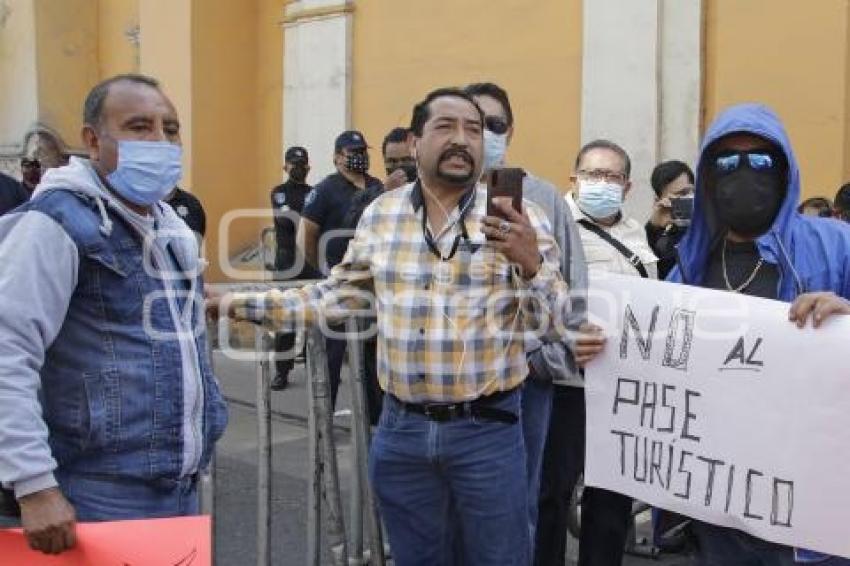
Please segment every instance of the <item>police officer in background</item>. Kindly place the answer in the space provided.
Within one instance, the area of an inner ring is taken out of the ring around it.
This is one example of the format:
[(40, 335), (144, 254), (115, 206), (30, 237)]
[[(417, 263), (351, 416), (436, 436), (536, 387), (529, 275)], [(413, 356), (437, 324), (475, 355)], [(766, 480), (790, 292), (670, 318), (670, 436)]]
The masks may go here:
[[(271, 202), (274, 218), (276, 243), (275, 264), (275, 279), (311, 279), (319, 277), (318, 273), (304, 260), (296, 246), (296, 235), (306, 196), (313, 188), (305, 182), (310, 170), (308, 151), (304, 148), (299, 146), (291, 146), (284, 154), (284, 169), (288, 178), (285, 182), (273, 188), (271, 192)], [(288, 384), (288, 375), (294, 365), (291, 351), (295, 343), (295, 333), (277, 333), (275, 337), (275, 348), (279, 358), (276, 362), (276, 373), (271, 384), (272, 390), (284, 390)]]
[[(273, 188), (271, 192), (271, 202), (274, 213), (276, 244), (275, 264), (276, 278), (295, 279), (312, 278), (316, 274), (303, 259), (297, 261), (300, 253), (296, 245), (296, 235), (298, 227), (298, 217), (302, 213), (306, 196), (313, 189), (306, 181), (310, 169), (308, 153), (304, 147), (292, 146), (286, 150), (284, 169), (288, 177), (285, 182)], [(298, 272), (291, 275), (279, 272), (291, 271), (296, 266), (300, 267)]]
[[(361, 131), (349, 130), (339, 134), (335, 140), (333, 160), (336, 171), (318, 183), (307, 197), (298, 231), (297, 239), (299, 248), (304, 252), (306, 260), (314, 267), (325, 274), (342, 261), (354, 232), (352, 226), (354, 222), (351, 210), (357, 195), (382, 191), (382, 182), (368, 173), (370, 165), (369, 147)], [(327, 337), (326, 341), (331, 397), (334, 404), (340, 380), (340, 372), (346, 349), (346, 340)], [(337, 333), (344, 332), (344, 325), (332, 326), (331, 330)]]
[(202, 205), (198, 198), (189, 192), (175, 186), (173, 191), (164, 199), (175, 211), (180, 218), (186, 223), (189, 228), (201, 238), (205, 237), (206, 227), (206, 216)]

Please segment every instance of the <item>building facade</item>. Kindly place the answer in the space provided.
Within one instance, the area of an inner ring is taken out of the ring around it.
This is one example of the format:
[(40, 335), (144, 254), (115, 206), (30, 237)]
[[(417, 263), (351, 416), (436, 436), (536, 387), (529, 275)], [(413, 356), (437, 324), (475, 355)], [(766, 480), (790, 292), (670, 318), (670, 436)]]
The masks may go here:
[(217, 229), (221, 218), (233, 219), (235, 210), (266, 208), (270, 188), (281, 180), (283, 150), (290, 145), (304, 145), (311, 152), (313, 183), (332, 170), (332, 143), (337, 133), (350, 127), (362, 130), (374, 149), (372, 174), (382, 177), (379, 144), (391, 127), (408, 124), (412, 105), (432, 88), (487, 80), (503, 85), (511, 96), (517, 125), (509, 160), (566, 188), (576, 152), (583, 142), (601, 136), (622, 144), (633, 157), (635, 189), (628, 200), (631, 213), (647, 216), (652, 199), (647, 176), (657, 161), (674, 158), (693, 163), (703, 127), (723, 108), (736, 102), (759, 101), (772, 105), (785, 120), (802, 166), (804, 196), (831, 196), (850, 176), (850, 0), (743, 0), (0, 0), (0, 169), (15, 173), (21, 155), (37, 154), (50, 166), (81, 150), (79, 136), (82, 101), (88, 89), (100, 79), (122, 72), (141, 72), (159, 78), (181, 114), (186, 165), (183, 185), (203, 201), (211, 223), (206, 245), (214, 279), (226, 279), (228, 258), (253, 243), (266, 220), (249, 214)]

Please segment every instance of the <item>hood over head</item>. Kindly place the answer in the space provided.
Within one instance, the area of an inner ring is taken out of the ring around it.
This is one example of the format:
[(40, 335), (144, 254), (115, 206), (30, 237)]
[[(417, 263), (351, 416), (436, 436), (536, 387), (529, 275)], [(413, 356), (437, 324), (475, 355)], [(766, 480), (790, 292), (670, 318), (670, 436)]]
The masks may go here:
[(679, 265), (672, 278), (692, 284), (699, 284), (704, 278), (707, 262), (712, 246), (722, 235), (715, 217), (710, 197), (706, 194), (706, 165), (712, 146), (720, 139), (733, 134), (752, 134), (768, 140), (785, 155), (787, 164), (787, 186), (783, 203), (769, 230), (756, 239), (759, 251), (766, 261), (773, 263), (791, 262), (785, 250), (790, 249), (791, 232), (790, 225), (797, 214), (796, 207), (800, 193), (800, 175), (798, 165), (787, 134), (777, 114), (764, 104), (746, 103), (733, 106), (722, 112), (714, 121), (705, 135), (696, 169), (696, 189), (692, 222), (685, 237), (679, 246)]

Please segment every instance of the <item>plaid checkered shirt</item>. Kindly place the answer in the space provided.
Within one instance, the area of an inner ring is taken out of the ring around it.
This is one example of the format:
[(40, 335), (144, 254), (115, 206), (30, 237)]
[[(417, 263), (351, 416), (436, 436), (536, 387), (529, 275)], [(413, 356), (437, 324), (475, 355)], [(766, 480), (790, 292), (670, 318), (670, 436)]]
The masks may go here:
[(373, 308), (377, 315), (379, 382), (385, 391), (406, 402), (462, 402), (519, 386), (528, 374), (525, 346), (542, 333), (546, 339), (558, 339), (564, 314), (569, 310), (568, 289), (559, 272), (559, 252), (546, 216), (533, 202), (523, 202), (537, 236), (542, 265), (532, 279), (524, 280), (506, 258), (487, 243), (480, 228), (486, 212), (486, 189), (481, 185), (467, 193), (449, 217), (444, 229), (431, 240), (437, 250), (432, 250), (426, 241), (423, 218), (425, 207), (420, 185), (416, 183), (381, 195), (366, 209), (341, 263), (333, 268), (327, 280), (298, 289), (260, 293), (235, 293), (230, 304), (235, 318), (253, 321), (275, 331), (291, 331), (310, 324), (334, 324), (353, 314), (365, 314)]

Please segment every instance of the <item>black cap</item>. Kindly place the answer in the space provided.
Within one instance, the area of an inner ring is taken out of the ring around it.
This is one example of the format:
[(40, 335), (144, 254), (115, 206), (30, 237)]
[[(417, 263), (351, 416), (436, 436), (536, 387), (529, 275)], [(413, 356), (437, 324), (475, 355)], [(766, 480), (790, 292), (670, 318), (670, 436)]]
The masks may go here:
[(342, 132), (336, 139), (335, 144), (335, 152), (340, 153), (344, 148), (353, 149), (360, 149), (367, 148), (368, 145), (362, 133), (355, 130)]
[(306, 162), (308, 161), (308, 154), (306, 149), (302, 147), (298, 146), (291, 146), (285, 153), (285, 162), (290, 163), (297, 162), (301, 161)]

